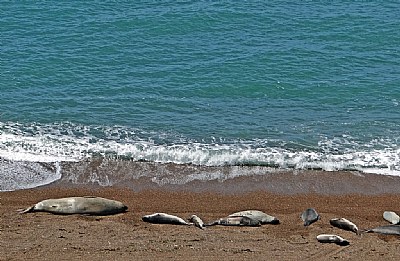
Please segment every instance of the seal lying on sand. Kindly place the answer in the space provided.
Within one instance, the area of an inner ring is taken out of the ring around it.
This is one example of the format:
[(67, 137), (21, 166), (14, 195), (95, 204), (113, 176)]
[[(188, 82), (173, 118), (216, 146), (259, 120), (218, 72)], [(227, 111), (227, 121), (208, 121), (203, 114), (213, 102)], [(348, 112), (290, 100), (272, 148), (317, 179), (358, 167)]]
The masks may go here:
[(345, 230), (355, 232), (353, 233), (359, 234), (359, 232), (358, 228), (355, 224), (348, 220), (344, 218), (335, 218), (330, 220), (330, 224), (335, 227), (337, 227)]
[(188, 220), (191, 222), (197, 227), (201, 229), (204, 229), (205, 227), (204, 222), (196, 215), (192, 215)]
[(217, 220), (206, 225), (207, 226), (219, 225), (228, 226), (261, 226), (261, 224), (259, 220), (247, 217), (248, 216), (240, 216), (238, 217), (229, 217), (221, 218)]
[(337, 235), (323, 234), (317, 236), (317, 240), (322, 243), (334, 243), (343, 246), (349, 245), (350, 244), (349, 241), (348, 241)]
[(304, 222), (304, 226), (308, 226), (313, 223), (320, 219), (320, 217), (318, 213), (312, 208), (308, 208), (301, 214), (301, 218)]
[(20, 213), (39, 212), (49, 212), (49, 213), (65, 215), (70, 214), (102, 215), (108, 215), (120, 213), (124, 212), (128, 209), (124, 204), (118, 201), (103, 198), (99, 197), (89, 196), (83, 197), (73, 197), (54, 199), (50, 199), (44, 200), (20, 212)]
[(164, 224), (183, 225), (191, 225), (183, 219), (179, 217), (172, 215), (164, 213), (153, 213), (155, 214), (147, 215), (143, 216), (142, 219), (145, 222), (153, 223), (158, 224)]
[(263, 212), (258, 210), (244, 210), (246, 211), (242, 211), (234, 213), (229, 215), (229, 217), (238, 217), (245, 216), (254, 219), (258, 220), (261, 224), (278, 224), (280, 223), (278, 219)]
[(370, 233), (372, 232), (377, 233), (391, 235), (400, 235), (400, 226), (398, 225), (388, 225), (386, 226), (382, 226), (374, 228), (368, 230), (364, 230), (363, 232)]
[(395, 225), (398, 225), (400, 222), (400, 218), (395, 212), (389, 211), (385, 211), (383, 214), (383, 218), (389, 222)]

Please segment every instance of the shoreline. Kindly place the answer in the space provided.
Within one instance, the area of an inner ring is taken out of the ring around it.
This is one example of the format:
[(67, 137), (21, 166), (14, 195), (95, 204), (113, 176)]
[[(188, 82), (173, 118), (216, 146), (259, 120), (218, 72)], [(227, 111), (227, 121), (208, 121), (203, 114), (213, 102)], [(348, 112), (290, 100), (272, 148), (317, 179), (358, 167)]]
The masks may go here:
[[(163, 260), (167, 259), (180, 260), (241, 260), (250, 258), (256, 260), (296, 260), (309, 257), (315, 260), (332, 260), (340, 258), (355, 260), (375, 260), (379, 258), (394, 259), (400, 258), (399, 237), (370, 233), (358, 236), (353, 233), (332, 227), (329, 223), (329, 218), (344, 217), (354, 222), (361, 230), (387, 224), (382, 217), (383, 210), (400, 211), (396, 204), (400, 198), (400, 192), (394, 190), (400, 179), (396, 177), (368, 174), (360, 176), (345, 172), (335, 173), (336, 177), (332, 178), (326, 173), (313, 172), (316, 176), (305, 177), (307, 173), (287, 174), (266, 175), (263, 182), (257, 179), (239, 177), (221, 182), (215, 181), (202, 183), (198, 181), (178, 186), (148, 186), (147, 181), (141, 181), (142, 187), (136, 190), (118, 185), (110, 187), (75, 185), (59, 182), (38, 188), (5, 192), (0, 192), (0, 233), (1, 237), (0, 252), (4, 253), (0, 260), (19, 260), (50, 259), (69, 260), (77, 258), (84, 260), (98, 260), (104, 258), (115, 260), (130, 260), (134, 258), (142, 260)], [(99, 196), (121, 201), (128, 206), (128, 212), (114, 216), (98, 217), (75, 215), (62, 216), (45, 213), (35, 213), (19, 214), (16, 210), (25, 208), (43, 199), (86, 195)], [(146, 223), (140, 219), (144, 215), (159, 212), (174, 214), (186, 219), (193, 214), (200, 216), (206, 223), (237, 211), (246, 209), (258, 209), (278, 218), (282, 222), (278, 225), (264, 225), (260, 227), (231, 227), (215, 226), (203, 230), (190, 226), (157, 225)], [(316, 235), (326, 233), (339, 235), (350, 241), (350, 245), (345, 247), (332, 244), (322, 244), (317, 242)], [(316, 208), (322, 219), (308, 227), (304, 227), (300, 218), (300, 213), (310, 207)], [(353, 185), (363, 180), (362, 185), (367, 185), (371, 192)], [(330, 193), (318, 193), (326, 187), (331, 187)], [(385, 185), (390, 185), (390, 193), (383, 190)], [(297, 191), (309, 191), (300, 193), (288, 193)], [(343, 184), (349, 185), (339, 190)]]
[[(279, 171), (270, 171), (263, 174), (259, 174), (244, 176), (229, 176), (221, 177), (208, 180), (197, 179), (179, 184), (169, 181), (177, 179), (177, 177), (170, 178), (168, 175), (155, 177), (148, 176), (144, 176), (137, 178), (128, 178), (122, 179), (109, 186), (105, 185), (100, 186), (97, 181), (91, 182), (87, 180), (77, 181), (73, 182), (64, 176), (61, 179), (42, 187), (81, 188), (89, 187), (93, 188), (102, 187), (107, 188), (112, 187), (128, 189), (138, 192), (146, 190), (185, 191), (200, 193), (208, 192), (213, 193), (230, 194), (247, 193), (259, 191), (265, 191), (270, 193), (286, 195), (301, 194), (307, 194), (311, 193), (325, 195), (335, 195), (358, 194), (366, 195), (395, 194), (400, 193), (400, 177), (387, 175), (363, 173), (355, 171), (333, 171), (331, 172), (319, 170), (292, 170), (285, 171), (281, 170)], [(97, 178), (102, 179), (109, 179), (109, 175), (96, 172)], [(167, 180), (163, 182), (158, 182), (163, 179)], [(179, 173), (179, 169), (173, 171)]]
[(29, 162), (11, 161), (0, 158), (1, 165), (4, 175), (0, 182), (0, 191), (9, 191), (37, 187), (89, 187), (93, 188), (100, 187), (120, 187), (138, 191), (149, 189), (163, 189), (177, 191), (236, 193), (243, 193), (261, 190), (281, 194), (315, 193), (336, 195), (357, 193), (364, 194), (400, 193), (400, 176), (379, 174), (364, 173), (359, 171), (343, 171), (282, 169), (265, 166), (201, 166), (189, 164), (184, 164), (110, 160), (105, 158), (95, 158), (74, 162)]

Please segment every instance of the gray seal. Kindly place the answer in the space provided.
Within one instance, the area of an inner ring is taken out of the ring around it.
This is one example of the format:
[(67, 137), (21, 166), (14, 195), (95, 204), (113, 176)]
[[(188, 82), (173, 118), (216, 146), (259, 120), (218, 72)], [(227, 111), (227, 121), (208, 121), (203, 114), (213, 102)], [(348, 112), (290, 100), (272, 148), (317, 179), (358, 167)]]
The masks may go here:
[(125, 212), (128, 207), (121, 202), (104, 198), (91, 196), (86, 196), (84, 197), (71, 197), (55, 199), (50, 199), (44, 200), (20, 212), (20, 213), (39, 212), (48, 212), (54, 214), (66, 215), (71, 214), (99, 215), (110, 215)]
[(400, 218), (395, 212), (389, 211), (385, 211), (383, 214), (383, 218), (387, 221), (395, 225), (398, 225), (400, 222)]
[(260, 221), (261, 224), (278, 224), (280, 223), (278, 219), (261, 211), (257, 210), (244, 210), (246, 211), (242, 211), (234, 213), (229, 215), (229, 217), (235, 217), (244, 216), (252, 218), (257, 220)]
[(338, 245), (345, 246), (350, 244), (349, 241), (348, 241), (337, 235), (327, 234), (321, 234), (317, 236), (317, 240), (321, 243), (334, 243)]
[(370, 233), (372, 232), (377, 233), (391, 235), (400, 235), (400, 226), (398, 225), (388, 225), (386, 226), (382, 226), (366, 230), (363, 232)]
[(201, 218), (200, 218), (196, 215), (192, 215), (188, 220), (191, 222), (197, 227), (201, 229), (204, 229), (205, 227), (204, 223)]
[(238, 217), (229, 217), (221, 218), (215, 221), (208, 224), (206, 225), (209, 226), (219, 225), (228, 226), (250, 226), (254, 227), (257, 226), (261, 226), (261, 224), (259, 220), (255, 219), (245, 216), (240, 216)]
[(172, 215), (164, 213), (153, 213), (155, 214), (147, 215), (143, 216), (142, 219), (145, 223), (146, 222), (157, 224), (163, 224), (182, 225), (191, 225), (183, 219), (179, 217)]
[(320, 217), (316, 210), (312, 208), (308, 208), (301, 214), (301, 218), (304, 222), (304, 226), (308, 226), (320, 219)]
[(344, 218), (335, 218), (330, 220), (330, 224), (335, 227), (349, 231), (351, 231), (357, 234), (359, 234), (359, 230), (357, 226), (352, 222)]

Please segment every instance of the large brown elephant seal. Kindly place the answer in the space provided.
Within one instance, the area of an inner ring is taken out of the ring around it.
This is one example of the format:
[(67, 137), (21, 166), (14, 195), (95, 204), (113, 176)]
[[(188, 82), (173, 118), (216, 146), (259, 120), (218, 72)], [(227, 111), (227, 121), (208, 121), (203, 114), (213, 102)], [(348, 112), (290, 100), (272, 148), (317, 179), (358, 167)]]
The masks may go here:
[(55, 199), (50, 199), (44, 200), (20, 212), (20, 213), (39, 212), (46, 212), (63, 215), (74, 214), (99, 215), (110, 215), (125, 212), (128, 207), (121, 202), (104, 198), (91, 196), (87, 196), (83, 197), (71, 197)]

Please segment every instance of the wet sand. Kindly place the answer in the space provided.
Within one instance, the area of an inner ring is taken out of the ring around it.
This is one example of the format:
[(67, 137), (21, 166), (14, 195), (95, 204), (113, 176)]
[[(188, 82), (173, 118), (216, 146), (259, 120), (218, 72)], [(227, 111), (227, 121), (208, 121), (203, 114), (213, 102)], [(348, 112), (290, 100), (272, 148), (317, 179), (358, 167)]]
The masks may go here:
[[(330, 173), (316, 171), (311, 173), (291, 173), (232, 179), (224, 181), (203, 182), (197, 181), (185, 185), (155, 186), (144, 180), (139, 180), (135, 189), (118, 186), (104, 188), (100, 187), (76, 186), (60, 182), (39, 188), (0, 193), (0, 260), (91, 260), (242, 260), (246, 259), (261, 260), (298, 260), (304, 258), (319, 260), (349, 259), (354, 260), (375, 260), (379, 259), (394, 260), (400, 258), (400, 237), (367, 233), (361, 236), (332, 227), (328, 220), (335, 217), (344, 217), (356, 223), (361, 230), (387, 224), (382, 217), (383, 210), (391, 210), (400, 213), (400, 178), (393, 177), (345, 172)], [(43, 199), (86, 195), (94, 195), (123, 201), (129, 208), (127, 213), (104, 217), (74, 215), (64, 216), (41, 213), (18, 214), (17, 210), (25, 208)], [(186, 218), (195, 213), (205, 221), (209, 222), (233, 212), (247, 209), (258, 209), (279, 218), (280, 225), (264, 225), (260, 227), (228, 227), (216, 226), (201, 230), (193, 226), (156, 225), (140, 221), (143, 215), (158, 212), (165, 212)], [(340, 246), (333, 244), (322, 244), (317, 242), (316, 236), (323, 233), (337, 234), (350, 241), (350, 246)], [(304, 227), (299, 216), (302, 211), (310, 207), (316, 208), (322, 219), (308, 227)]]

